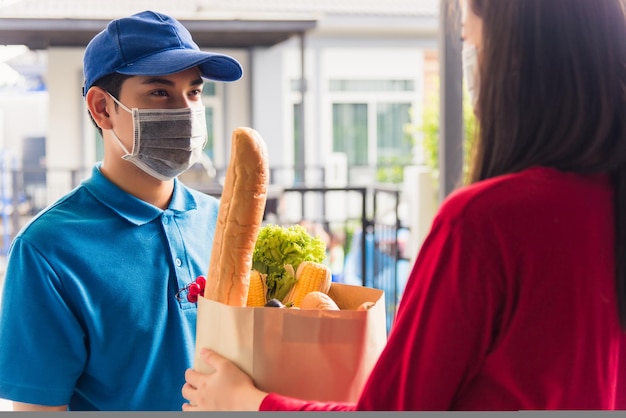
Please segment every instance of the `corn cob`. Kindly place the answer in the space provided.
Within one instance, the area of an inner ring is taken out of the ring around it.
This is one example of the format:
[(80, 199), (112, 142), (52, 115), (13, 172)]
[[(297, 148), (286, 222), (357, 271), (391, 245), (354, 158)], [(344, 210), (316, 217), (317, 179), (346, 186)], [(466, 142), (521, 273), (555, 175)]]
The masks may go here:
[(296, 281), (283, 301), (286, 306), (300, 307), (302, 300), (306, 294), (312, 291), (319, 291), (326, 293), (329, 291), (331, 283), (331, 272), (327, 265), (306, 261), (300, 264), (296, 272)]
[(267, 286), (264, 277), (259, 272), (255, 270), (251, 270), (250, 275), (250, 281), (249, 286), (246, 306), (253, 307), (261, 307), (265, 305), (266, 301)]

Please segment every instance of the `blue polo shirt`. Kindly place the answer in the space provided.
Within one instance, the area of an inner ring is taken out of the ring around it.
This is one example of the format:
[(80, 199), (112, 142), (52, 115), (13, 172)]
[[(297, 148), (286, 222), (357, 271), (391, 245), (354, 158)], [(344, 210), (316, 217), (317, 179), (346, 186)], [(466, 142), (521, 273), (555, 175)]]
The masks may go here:
[(98, 163), (93, 170), (92, 177), (38, 215), (20, 233), (11, 245), (0, 309), (0, 397), (21, 402), (48, 405), (69, 404), (70, 410), (171, 410), (180, 411), (184, 400), (181, 394), (185, 369), (192, 366), (195, 340), (196, 305), (176, 296), (177, 291), (207, 272), (219, 203), (215, 198), (187, 188), (177, 179), (169, 209), (162, 210), (124, 192), (101, 175)]

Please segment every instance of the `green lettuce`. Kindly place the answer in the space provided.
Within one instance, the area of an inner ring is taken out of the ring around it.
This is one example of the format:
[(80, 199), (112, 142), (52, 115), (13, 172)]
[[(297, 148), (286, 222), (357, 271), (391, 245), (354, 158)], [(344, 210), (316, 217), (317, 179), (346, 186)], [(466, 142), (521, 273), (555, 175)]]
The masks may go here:
[(300, 225), (283, 226), (267, 224), (259, 230), (253, 253), (252, 268), (263, 274), (266, 274), (267, 294), (267, 300), (274, 298), (282, 301), (288, 293), (295, 282), (295, 273), (302, 262), (307, 261), (322, 263), (326, 256), (326, 243), (319, 238), (311, 236), (304, 227)]

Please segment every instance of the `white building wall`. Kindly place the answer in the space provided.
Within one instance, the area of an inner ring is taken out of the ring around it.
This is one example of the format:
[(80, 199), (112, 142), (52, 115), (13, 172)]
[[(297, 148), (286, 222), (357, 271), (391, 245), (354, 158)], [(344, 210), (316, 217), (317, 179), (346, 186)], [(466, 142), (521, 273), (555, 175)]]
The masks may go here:
[[(231, 134), (235, 128), (243, 126), (251, 126), (251, 91), (252, 75), (250, 54), (245, 50), (232, 50), (211, 50), (211, 52), (217, 52), (229, 55), (238, 60), (242, 66), (244, 73), (241, 79), (235, 82), (227, 83), (218, 83), (221, 87), (221, 97), (223, 112), (221, 116), (222, 121), (216, 121), (216, 142), (215, 159), (214, 164), (218, 167), (224, 167), (227, 165), (230, 155)], [(223, 141), (217, 141), (220, 137)]]
[[(351, 38), (342, 34), (328, 35), (313, 33), (305, 37), (305, 75), (307, 82), (305, 109), (305, 157), (307, 166), (325, 167), (332, 152), (332, 105), (335, 93), (329, 91), (329, 81), (333, 79), (413, 79), (417, 90), (412, 100), (417, 109), (416, 114), (421, 114), (423, 70), (423, 48), (436, 48), (436, 39), (427, 37), (411, 39), (405, 37)], [(232, 130), (239, 126), (249, 126), (259, 131), (267, 142), (271, 167), (290, 167), (294, 165), (293, 106), (300, 101), (300, 92), (291, 90), (291, 81), (301, 79), (301, 56), (299, 38), (294, 38), (270, 48), (257, 48), (250, 50), (215, 50), (233, 56), (240, 61), (244, 69), (243, 79), (233, 83), (218, 83), (219, 105), (216, 123), (216, 146), (214, 164), (223, 169), (227, 164), (230, 154), (230, 141)], [(49, 48), (46, 78), (49, 100), (45, 116), (37, 119), (48, 124), (42, 130), (42, 135), (47, 137), (47, 165), (51, 170), (49, 174), (49, 203), (69, 191), (76, 181), (66, 170), (73, 169), (87, 174), (95, 161), (97, 141), (101, 140), (88, 118), (82, 93), (82, 48)], [(278, 184), (291, 184), (293, 179), (290, 170), (278, 169), (279, 177), (271, 179)], [(28, 113), (22, 110), (15, 120), (25, 120), (22, 125), (33, 129), (35, 124), (28, 121)], [(6, 132), (7, 117), (6, 113), (3, 117)], [(341, 156), (334, 156), (333, 161), (341, 161)]]
[(69, 191), (74, 185), (71, 170), (77, 170), (82, 171), (86, 166), (86, 151), (93, 145), (93, 138), (84, 138), (85, 131), (85, 105), (82, 93), (83, 80), (82, 71), (83, 48), (48, 48), (48, 63), (46, 77), (46, 83), (49, 95), (48, 110), (48, 133), (46, 143), (46, 158), (48, 170), (47, 180), (48, 184), (48, 204)]
[[(424, 65), (423, 48), (432, 48), (437, 43), (435, 38), (409, 40), (405, 38), (357, 39), (317, 36), (313, 34), (305, 38), (305, 53), (304, 57), (306, 85), (305, 106), (305, 162), (308, 167), (324, 167), (328, 165), (332, 150), (333, 130), (332, 105), (338, 94), (329, 91), (329, 82), (334, 79), (357, 80), (413, 80), (416, 90), (410, 99), (416, 115), (422, 114)], [(271, 166), (294, 166), (293, 105), (301, 101), (300, 92), (291, 89), (291, 80), (300, 80), (302, 59), (299, 38), (292, 39), (269, 49), (255, 51), (254, 62), (254, 88), (253, 103), (254, 125), (268, 142)], [(355, 215), (346, 213), (349, 197), (345, 196), (328, 196), (332, 202), (326, 205), (326, 215), (339, 219)], [(287, 194), (284, 203), (286, 221), (297, 221), (302, 208), (299, 194)], [(360, 101), (371, 94), (341, 92), (341, 96)], [(319, 196), (307, 195), (305, 204), (309, 207), (320, 207)], [(272, 180), (283, 185), (291, 185), (291, 180), (287, 173), (281, 171), (281, 176)], [(393, 92), (381, 94), (380, 99), (393, 101), (398, 99)], [(370, 184), (373, 180), (370, 175), (363, 183)], [(332, 155), (333, 161), (341, 160), (340, 156)], [(403, 101), (407, 98), (404, 92)]]
[[(306, 162), (311, 165), (322, 164), (332, 150), (332, 111), (333, 95), (328, 89), (330, 79), (358, 80), (363, 79), (386, 80), (393, 79), (414, 80), (417, 90), (412, 101), (413, 106), (417, 108), (416, 114), (420, 114), (423, 100), (422, 86), (424, 67), (422, 47), (429, 43), (407, 42), (401, 39), (372, 42), (360, 40), (342, 40), (312, 37), (306, 41), (307, 47), (305, 57), (307, 85), (305, 108), (306, 114), (305, 135), (307, 143)], [(289, 90), (289, 80), (300, 78), (300, 52), (296, 43), (291, 41), (284, 44), (284, 78), (285, 88)], [(288, 100), (283, 104), (284, 114), (290, 116), (289, 120), (283, 121), (289, 127), (283, 129), (287, 136), (286, 143), (292, 144), (292, 104), (299, 99), (299, 94), (291, 93)], [(288, 159), (282, 160), (293, 164), (292, 149)], [(261, 98), (265, 95), (257, 90), (258, 94)], [(385, 94), (389, 99), (393, 99), (393, 95)], [(354, 93), (353, 98), (358, 99), (358, 95)], [(273, 96), (268, 93), (268, 98)]]
[(48, 120), (47, 108), (48, 100), (48, 93), (45, 91), (27, 92), (19, 91), (7, 91), (0, 94), (0, 149), (9, 157), (14, 158), (21, 162), (23, 139), (27, 137), (43, 137), (47, 136)]
[(292, 113), (288, 106), (288, 95), (289, 84), (285, 77), (284, 58), (284, 47), (280, 44), (270, 48), (257, 48), (253, 50), (252, 76), (252, 87), (254, 91), (252, 98), (252, 127), (258, 131), (267, 143), (269, 162), (270, 166), (275, 167), (293, 164), (293, 146), (287, 143), (286, 138), (292, 137), (289, 131), (293, 119), (288, 116)]

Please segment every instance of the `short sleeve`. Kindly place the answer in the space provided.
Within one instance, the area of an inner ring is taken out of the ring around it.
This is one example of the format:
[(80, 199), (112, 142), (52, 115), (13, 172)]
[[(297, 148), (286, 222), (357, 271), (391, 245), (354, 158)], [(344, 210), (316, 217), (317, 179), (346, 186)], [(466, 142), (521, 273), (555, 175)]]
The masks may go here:
[(14, 242), (10, 251), (0, 307), (0, 391), (0, 397), (21, 402), (54, 406), (68, 404), (76, 382), (84, 367), (86, 355), (85, 342), (85, 335), (75, 311), (68, 303), (62, 280), (45, 257), (25, 239), (18, 237)]

